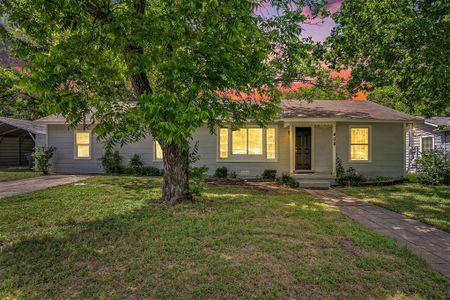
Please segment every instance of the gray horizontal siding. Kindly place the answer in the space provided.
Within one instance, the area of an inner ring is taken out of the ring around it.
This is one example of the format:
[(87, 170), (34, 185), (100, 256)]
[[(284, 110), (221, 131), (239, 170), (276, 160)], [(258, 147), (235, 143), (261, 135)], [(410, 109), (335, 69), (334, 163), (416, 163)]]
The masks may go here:
[[(199, 152), (201, 159), (195, 164), (198, 166), (204, 166), (208, 167), (208, 174), (212, 176), (218, 167), (227, 167), (230, 172), (235, 171), (238, 175), (251, 177), (260, 176), (265, 169), (275, 169), (280, 173), (289, 171), (289, 139), (288, 128), (284, 128), (280, 125), (277, 125), (278, 158), (276, 162), (271, 161), (255, 162), (248, 163), (240, 162), (217, 161), (217, 137), (210, 134), (209, 130), (205, 127), (199, 128), (193, 135), (192, 146), (198, 142), (199, 148)], [(53, 170), (57, 172), (78, 173), (100, 173), (104, 172), (100, 162), (100, 159), (104, 152), (104, 147), (93, 137), (91, 159), (74, 159), (74, 132), (65, 125), (48, 125), (48, 145), (56, 147), (56, 152), (52, 161)], [(117, 148), (123, 158), (123, 164), (127, 165), (131, 157), (135, 154), (139, 154), (146, 165), (155, 167), (161, 169), (163, 168), (162, 161), (154, 161), (154, 145), (151, 136), (140, 141)]]
[(35, 143), (36, 147), (42, 147), (46, 145), (47, 143), (47, 135), (45, 134), (36, 134), (35, 139)]
[[(345, 168), (352, 167), (360, 173), (369, 178), (380, 176), (395, 178), (400, 178), (404, 176), (403, 139), (403, 124), (399, 123), (337, 123), (336, 136), (337, 143), (336, 147), (337, 155), (342, 161)], [(371, 162), (354, 162), (350, 161), (350, 142), (349, 131), (350, 125), (355, 126), (371, 126)]]
[(67, 173), (102, 173), (103, 169), (99, 160), (102, 156), (104, 152), (104, 147), (96, 140), (95, 135), (92, 139), (91, 159), (74, 159), (74, 131), (65, 125), (48, 125), (48, 146), (54, 146), (56, 150), (51, 162), (53, 171)]
[[(349, 126), (357, 123), (337, 123), (337, 154), (343, 161), (346, 168), (351, 166), (366, 176), (371, 177), (381, 176), (398, 178), (403, 176), (404, 163), (403, 152), (403, 124), (397, 123), (369, 123), (372, 127), (372, 161), (368, 163), (355, 163), (349, 161)], [(211, 135), (207, 127), (201, 127), (193, 134), (192, 145), (198, 142), (200, 158), (196, 165), (200, 166), (205, 165), (209, 169), (208, 174), (212, 176), (218, 167), (227, 167), (230, 172), (236, 172), (239, 176), (246, 177), (260, 176), (265, 169), (275, 169), (278, 173), (289, 172), (290, 166), (290, 148), (289, 127), (284, 127), (282, 123), (275, 125), (277, 129), (277, 161), (268, 161), (263, 159), (259, 162), (235, 162), (218, 160), (217, 155), (218, 140), (216, 135)], [(90, 160), (80, 159), (74, 159), (74, 132), (64, 125), (48, 125), (48, 144), (57, 148), (53, 162), (54, 170), (58, 172), (81, 173), (99, 173), (103, 172), (100, 159), (104, 152), (104, 147), (93, 136), (92, 147), (92, 156)], [(315, 126), (314, 131), (314, 169), (318, 172), (330, 173), (332, 169), (332, 126)], [(118, 148), (126, 165), (132, 155), (139, 154), (146, 165), (162, 168), (162, 162), (154, 160), (154, 147), (152, 138), (150, 136), (141, 141)], [(359, 125), (368, 125), (363, 122)]]
[[(413, 127), (409, 127), (406, 136), (406, 160), (407, 166), (409, 171), (415, 171), (414, 160), (420, 157), (421, 137), (434, 136), (434, 149), (442, 149), (449, 153), (450, 153), (450, 135), (449, 131), (441, 132), (436, 131), (436, 127), (425, 124), (417, 124)], [(415, 149), (415, 153), (411, 152)]]
[(277, 124), (277, 131), (278, 155), (276, 161), (264, 160), (260, 162), (239, 162), (217, 161), (217, 147), (218, 143), (216, 135), (211, 135), (208, 129), (204, 127), (198, 129), (193, 136), (193, 140), (192, 144), (198, 143), (201, 160), (195, 164), (200, 165), (205, 165), (209, 169), (208, 174), (212, 175), (218, 167), (227, 167), (230, 172), (236, 172), (238, 176), (247, 177), (253, 177), (260, 176), (265, 169), (275, 169), (279, 174), (289, 171), (289, 129)]

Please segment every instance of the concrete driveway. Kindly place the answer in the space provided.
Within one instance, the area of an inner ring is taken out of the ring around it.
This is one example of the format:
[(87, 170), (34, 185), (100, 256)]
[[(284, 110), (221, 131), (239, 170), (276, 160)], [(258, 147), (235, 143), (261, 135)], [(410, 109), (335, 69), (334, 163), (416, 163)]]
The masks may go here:
[(77, 182), (91, 177), (86, 175), (51, 175), (49, 176), (45, 176), (19, 180), (13, 181), (0, 182), (0, 199), (16, 195), (19, 195), (56, 186)]

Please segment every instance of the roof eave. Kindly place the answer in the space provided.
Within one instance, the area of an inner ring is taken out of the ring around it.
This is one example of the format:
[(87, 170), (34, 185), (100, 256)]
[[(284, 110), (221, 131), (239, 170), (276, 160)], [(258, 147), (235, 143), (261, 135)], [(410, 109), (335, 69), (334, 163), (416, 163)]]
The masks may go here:
[(288, 122), (370, 122), (374, 123), (378, 122), (389, 123), (423, 123), (423, 120), (417, 119), (410, 120), (388, 119), (364, 119), (342, 118), (310, 118), (306, 117), (304, 118), (281, 118), (277, 119), (277, 121)]

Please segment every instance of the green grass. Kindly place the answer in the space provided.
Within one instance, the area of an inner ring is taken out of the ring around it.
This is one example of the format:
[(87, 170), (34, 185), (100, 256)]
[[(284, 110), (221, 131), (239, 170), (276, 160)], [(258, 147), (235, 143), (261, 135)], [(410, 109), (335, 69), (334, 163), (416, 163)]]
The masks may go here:
[(407, 216), (423, 222), (437, 227), (450, 233), (450, 186), (432, 186), (422, 185), (418, 183), (407, 183), (390, 186), (372, 186), (340, 188), (340, 191), (372, 203), (403, 214)]
[(41, 176), (41, 174), (40, 173), (28, 170), (16, 170), (0, 169), (0, 182), (5, 181), (17, 180)]
[(161, 178), (109, 177), (93, 177), (83, 183), (73, 184), (4, 199), (0, 203), (0, 298), (201, 298), (340, 298), (344, 299), (391, 298), (445, 298), (449, 296), (450, 285), (447, 279), (431, 270), (427, 264), (404, 247), (361, 226), (334, 209), (303, 193), (286, 190), (264, 191), (240, 187), (210, 186), (203, 198), (192, 203), (169, 207), (159, 204)]

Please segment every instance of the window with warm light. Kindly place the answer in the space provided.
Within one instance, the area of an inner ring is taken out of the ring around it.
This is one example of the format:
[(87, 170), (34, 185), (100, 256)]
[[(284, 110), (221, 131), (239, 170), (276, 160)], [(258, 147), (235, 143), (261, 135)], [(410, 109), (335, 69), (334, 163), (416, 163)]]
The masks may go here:
[(266, 131), (266, 158), (269, 159), (275, 159), (276, 144), (275, 139), (275, 128), (267, 128)]
[(155, 160), (162, 160), (163, 158), (163, 153), (162, 149), (160, 145), (156, 140), (155, 142)]
[(259, 155), (261, 158), (272, 159), (276, 159), (276, 132), (275, 128), (267, 128), (267, 129), (252, 127), (242, 128), (238, 130), (232, 130), (228, 128), (219, 128), (218, 149), (218, 159), (228, 158), (235, 159), (247, 157), (249, 159), (254, 156), (256, 160)]
[(228, 158), (228, 139), (229, 137), (228, 132), (228, 128), (222, 128), (220, 129), (219, 140), (219, 148), (220, 146), (219, 153), (219, 157), (222, 158)]
[(244, 128), (232, 132), (232, 155), (263, 155), (263, 128)]
[(369, 127), (352, 127), (350, 130), (350, 140), (351, 144), (350, 155), (350, 159), (353, 161), (369, 161)]
[(90, 158), (90, 151), (91, 143), (90, 132), (85, 131), (75, 132), (75, 157), (78, 158)]
[(247, 129), (239, 129), (241, 130), (232, 131), (232, 154), (235, 155), (240, 155), (247, 154)]
[(248, 128), (247, 131), (248, 138), (247, 153), (250, 155), (262, 155), (263, 153), (263, 129), (261, 128)]

